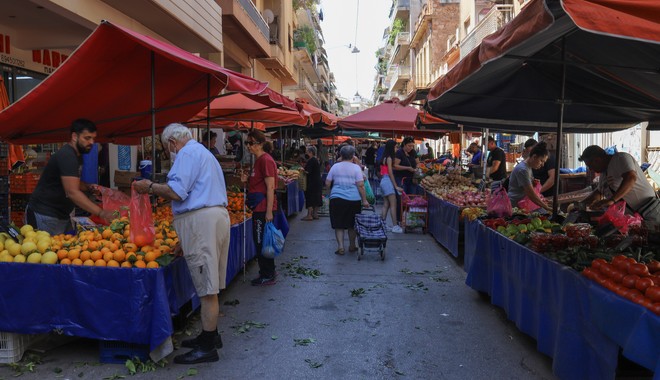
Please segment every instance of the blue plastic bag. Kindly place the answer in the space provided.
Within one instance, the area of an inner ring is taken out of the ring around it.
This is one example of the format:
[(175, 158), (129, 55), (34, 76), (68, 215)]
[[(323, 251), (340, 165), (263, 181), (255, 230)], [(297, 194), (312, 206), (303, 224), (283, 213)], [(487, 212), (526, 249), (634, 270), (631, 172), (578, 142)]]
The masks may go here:
[(285, 239), (281, 231), (275, 227), (275, 225), (271, 222), (267, 222), (265, 226), (264, 231), (262, 250), (262, 255), (266, 258), (273, 259), (280, 255), (284, 247)]

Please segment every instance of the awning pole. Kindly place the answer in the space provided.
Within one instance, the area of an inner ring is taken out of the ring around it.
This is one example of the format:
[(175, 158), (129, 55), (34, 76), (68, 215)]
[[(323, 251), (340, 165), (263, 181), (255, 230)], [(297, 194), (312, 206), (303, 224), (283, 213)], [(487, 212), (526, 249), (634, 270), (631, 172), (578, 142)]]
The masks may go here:
[(463, 124), (460, 124), (460, 135), (459, 144), (458, 157), (459, 167), (462, 171), (462, 155), (463, 149), (462, 151), (463, 143), (462, 145), (463, 139), (463, 135), (464, 131)]
[(207, 74), (207, 121), (206, 134), (208, 149), (211, 150), (211, 147), (212, 148), (210, 144), (211, 140), (210, 135), (210, 102), (211, 102), (210, 98), (211, 78), (210, 74)]
[(562, 145), (561, 145), (563, 130), (564, 107), (566, 102), (565, 98), (566, 76), (565, 51), (565, 39), (562, 37), (562, 69), (561, 96), (559, 100), (559, 118), (557, 128), (555, 159), (554, 188), (553, 207), (552, 205), (553, 217), (557, 215), (559, 207), (559, 202), (558, 198), (559, 192), (559, 185), (560, 173), (559, 171)]
[(485, 184), (487, 178), (486, 174), (487, 170), (487, 153), (486, 155), (488, 144), (489, 130), (487, 127), (484, 131), (484, 135), (482, 138), (482, 180)]
[(279, 136), (281, 140), (280, 147), (281, 158), (281, 162), (284, 162), (284, 153), (285, 139), (283, 135), (283, 129), (284, 128), (280, 127)]
[(155, 182), (155, 168), (156, 146), (156, 119), (155, 96), (155, 52), (151, 51), (150, 55), (151, 61), (151, 110), (152, 144), (152, 161), (151, 180)]

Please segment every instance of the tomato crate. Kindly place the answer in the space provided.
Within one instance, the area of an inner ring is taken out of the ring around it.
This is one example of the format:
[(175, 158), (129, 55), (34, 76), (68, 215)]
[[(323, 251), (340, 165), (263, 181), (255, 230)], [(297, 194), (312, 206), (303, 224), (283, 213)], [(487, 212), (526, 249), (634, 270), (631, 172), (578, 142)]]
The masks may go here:
[(100, 357), (99, 360), (101, 363), (116, 364), (123, 364), (128, 360), (137, 357), (143, 362), (146, 362), (149, 358), (149, 345), (145, 345), (116, 341), (99, 340)]
[(6, 332), (0, 332), (0, 364), (15, 363), (20, 361), (25, 351), (28, 347), (30, 341), (31, 335)]

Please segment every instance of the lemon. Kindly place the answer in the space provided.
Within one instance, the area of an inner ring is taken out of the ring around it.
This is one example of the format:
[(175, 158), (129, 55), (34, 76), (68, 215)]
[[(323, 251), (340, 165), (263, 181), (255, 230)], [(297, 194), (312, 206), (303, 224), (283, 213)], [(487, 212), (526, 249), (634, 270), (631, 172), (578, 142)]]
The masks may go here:
[(0, 254), (0, 262), (13, 262), (13, 257), (7, 253), (8, 254)]
[(34, 231), (34, 229), (31, 225), (27, 224), (20, 228), (20, 233), (24, 236), (26, 236), (26, 233), (29, 231)]
[(40, 253), (36, 252), (34, 253), (33, 253), (28, 256), (27, 257), (27, 262), (30, 263), (40, 263), (41, 261), (42, 256)]
[(50, 238), (46, 239), (42, 239), (37, 242), (36, 247), (37, 251), (43, 254), (45, 252), (49, 249), (51, 243)]
[(8, 245), (6, 247), (11, 256), (16, 256), (20, 254), (21, 254), (21, 245), (16, 243), (12, 243), (14, 244)]
[[(37, 251), (37, 246), (34, 242), (30, 241), (29, 241), (22, 243), (20, 250), (22, 254), (26, 255), (33, 252)], [(29, 258), (28, 256), (28, 260), (29, 262)]]
[(56, 264), (58, 260), (57, 254), (55, 252), (51, 251), (46, 251), (41, 257), (41, 263), (44, 264)]
[(51, 237), (50, 233), (49, 233), (46, 231), (40, 230), (36, 232), (37, 238), (39, 240), (43, 239), (41, 238), (46, 238), (50, 239)]
[(1, 251), (5, 249), (4, 242), (5, 241), (0, 241), (0, 251)]
[(37, 234), (36, 232), (32, 230), (33, 231), (26, 231), (26, 232), (23, 236), (26, 238), (35, 238), (36, 240)]
[(26, 261), (26, 257), (24, 255), (20, 254), (19, 254), (12, 258), (15, 263), (25, 263)]

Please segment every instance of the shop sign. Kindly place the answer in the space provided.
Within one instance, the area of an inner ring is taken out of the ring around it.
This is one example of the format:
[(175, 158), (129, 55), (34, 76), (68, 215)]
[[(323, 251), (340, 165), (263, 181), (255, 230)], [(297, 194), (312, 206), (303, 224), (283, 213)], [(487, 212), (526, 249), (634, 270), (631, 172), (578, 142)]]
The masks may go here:
[(19, 49), (11, 45), (11, 35), (0, 31), (0, 63), (46, 74), (50, 74), (66, 60), (70, 53), (62, 50), (58, 50), (44, 49), (28, 51)]

